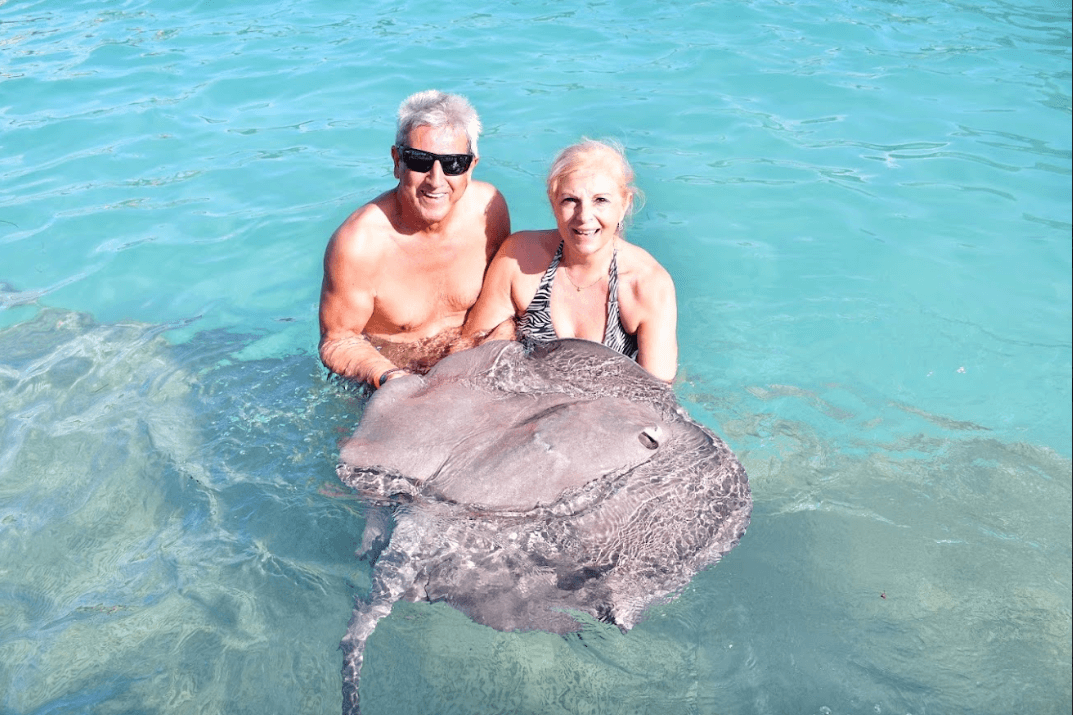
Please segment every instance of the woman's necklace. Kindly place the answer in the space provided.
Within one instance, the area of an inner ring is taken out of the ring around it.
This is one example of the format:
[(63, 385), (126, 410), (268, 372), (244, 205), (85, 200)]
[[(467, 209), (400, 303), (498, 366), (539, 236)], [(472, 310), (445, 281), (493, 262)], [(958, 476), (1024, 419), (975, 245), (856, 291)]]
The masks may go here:
[[(592, 287), (599, 283), (603, 279), (604, 275), (600, 275), (591, 283), (584, 286), (580, 286), (572, 280), (565, 266), (563, 268), (563, 272), (567, 279), (576, 290), (579, 293)], [(607, 273), (610, 274), (610, 264)], [(614, 260), (614, 256), (613, 254), (612, 260)]]
[(603, 276), (598, 276), (596, 280), (589, 284), (585, 286), (580, 286), (575, 283), (570, 277), (567, 271), (564, 266), (563, 272), (567, 279), (576, 290), (577, 292), (581, 292), (593, 286), (594, 286), (602, 280)]

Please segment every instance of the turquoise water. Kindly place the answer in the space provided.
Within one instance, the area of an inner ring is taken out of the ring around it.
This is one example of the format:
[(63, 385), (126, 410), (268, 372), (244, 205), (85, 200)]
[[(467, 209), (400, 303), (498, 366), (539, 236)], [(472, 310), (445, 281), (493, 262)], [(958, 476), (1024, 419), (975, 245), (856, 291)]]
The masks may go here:
[(370, 640), (362, 686), (366, 713), (1069, 713), (1071, 690), (1071, 9), (1067, 2), (959, 2), (521, 3), (222, 3), (135, 2), (0, 3), (0, 713), (320, 713), (340, 710), (339, 640), (370, 571), (352, 555), (364, 527), (360, 507), (334, 480), (334, 455), (360, 415), (360, 399), (327, 383), (315, 357), (320, 263), (326, 238), (352, 209), (389, 186), (394, 109), (405, 94), (432, 86), (469, 96), (486, 125), (478, 176), (504, 191), (517, 229), (552, 225), (541, 186), (551, 156), (583, 135), (618, 138), (627, 148), (647, 198), (628, 234), (669, 268), (680, 293), (681, 378), (675, 388), (689, 412), (725, 437), (751, 474), (754, 522), (739, 548), (626, 636), (593, 624), (580, 638), (491, 632), (443, 605), (400, 604)]

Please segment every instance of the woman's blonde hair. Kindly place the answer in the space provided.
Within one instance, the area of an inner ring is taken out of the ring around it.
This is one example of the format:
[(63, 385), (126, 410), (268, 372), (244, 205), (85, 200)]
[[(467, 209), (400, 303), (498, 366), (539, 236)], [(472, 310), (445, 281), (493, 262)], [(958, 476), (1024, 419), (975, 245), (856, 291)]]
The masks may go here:
[(626, 158), (623, 147), (613, 140), (597, 140), (584, 138), (579, 142), (565, 148), (557, 155), (550, 168), (546, 182), (548, 198), (554, 203), (554, 196), (560, 182), (566, 175), (576, 170), (594, 158), (607, 160), (617, 170), (619, 181), (629, 205), (627, 215), (633, 212), (638, 205), (643, 202), (643, 193), (633, 184), (634, 172)]

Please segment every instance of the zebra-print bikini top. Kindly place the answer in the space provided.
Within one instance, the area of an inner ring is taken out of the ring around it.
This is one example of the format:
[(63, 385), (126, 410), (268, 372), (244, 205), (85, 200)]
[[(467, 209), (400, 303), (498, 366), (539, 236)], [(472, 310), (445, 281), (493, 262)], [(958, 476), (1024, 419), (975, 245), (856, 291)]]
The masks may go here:
[[(550, 306), (550, 297), (556, 270), (561, 260), (563, 251), (562, 240), (551, 262), (544, 274), (534, 297), (518, 323), (517, 332), (519, 340), (529, 348), (558, 339), (557, 335), (551, 321)], [(621, 324), (618, 305), (617, 248), (613, 253), (609, 269), (609, 281), (606, 323), (603, 344), (608, 347), (636, 360), (638, 351), (636, 335), (628, 334)]]

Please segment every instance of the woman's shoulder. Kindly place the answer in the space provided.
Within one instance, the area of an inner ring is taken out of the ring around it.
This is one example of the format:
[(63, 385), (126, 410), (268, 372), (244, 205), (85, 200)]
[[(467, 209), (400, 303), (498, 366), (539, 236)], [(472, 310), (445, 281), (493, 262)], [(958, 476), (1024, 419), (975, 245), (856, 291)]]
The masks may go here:
[(653, 288), (669, 288), (673, 290), (673, 281), (668, 271), (647, 251), (641, 247), (623, 240), (617, 248), (618, 252), (617, 264), (620, 280), (630, 282), (638, 288), (648, 287)]
[(522, 268), (526, 272), (533, 267), (542, 264), (546, 267), (556, 252), (560, 240), (557, 230), (536, 230), (522, 231), (511, 234), (504, 243), (500, 252), (517, 262)]
[(623, 327), (640, 335), (640, 330), (647, 325), (644, 333), (650, 337), (663, 335), (658, 342), (667, 343), (665, 331), (669, 329), (671, 333), (669, 340), (673, 341), (673, 327), (676, 323), (677, 308), (674, 283), (668, 271), (644, 249), (622, 241), (618, 248), (618, 299)]
[(543, 247), (551, 245), (553, 252), (556, 248), (560, 239), (557, 230), (553, 229), (545, 230), (530, 230), (520, 231), (513, 233), (508, 237), (507, 241), (518, 247), (529, 248)]

